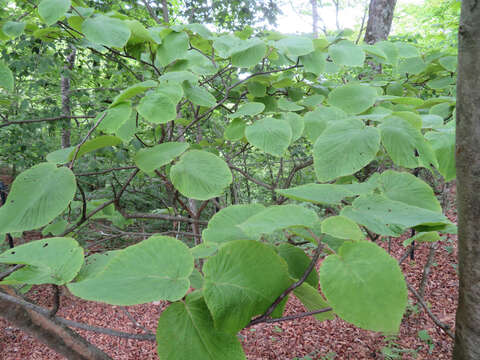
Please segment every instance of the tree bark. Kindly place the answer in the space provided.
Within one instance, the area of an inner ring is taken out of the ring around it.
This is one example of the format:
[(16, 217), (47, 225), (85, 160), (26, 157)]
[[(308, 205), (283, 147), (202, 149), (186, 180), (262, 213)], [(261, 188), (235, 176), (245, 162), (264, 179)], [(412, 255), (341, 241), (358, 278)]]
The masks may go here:
[(480, 212), (480, 154), (478, 150), (480, 146), (480, 61), (480, 21), (480, 3), (476, 0), (463, 0), (462, 5), (459, 32), (459, 46), (457, 88), (456, 130), (457, 201), (458, 221), (459, 294), (456, 318), (456, 332), (453, 359), (458, 360), (475, 360), (480, 359), (480, 231), (479, 223)]
[(369, 44), (373, 44), (377, 42), (382, 40), (386, 40), (388, 36), (390, 31), (393, 18), (394, 10), (396, 4), (396, 0), (371, 0), (369, 7), (369, 13), (366, 31), (364, 41)]
[[(76, 52), (75, 48), (72, 48), (71, 53), (67, 56), (66, 60), (66, 64), (64, 66), (64, 71), (61, 76), (61, 91), (62, 111), (62, 115), (66, 117), (71, 117), (70, 94), (70, 71), (73, 69), (75, 60)], [(71, 146), (71, 121), (69, 118), (64, 120), (63, 128), (62, 129), (61, 144), (62, 148), (66, 148)]]
[[(30, 334), (43, 343), (58, 353), (63, 355), (70, 360), (112, 360), (109, 356), (76, 333), (67, 327), (53, 319), (15, 303), (0, 298), (0, 316), (8, 321), (14, 326)], [(8, 290), (4, 285), (2, 289), (6, 291), (9, 295), (14, 296), (13, 292)]]
[(318, 12), (317, 0), (310, 0), (312, 8), (312, 18), (313, 34), (314, 38), (318, 38), (319, 33), (318, 32), (318, 23), (319, 19)]

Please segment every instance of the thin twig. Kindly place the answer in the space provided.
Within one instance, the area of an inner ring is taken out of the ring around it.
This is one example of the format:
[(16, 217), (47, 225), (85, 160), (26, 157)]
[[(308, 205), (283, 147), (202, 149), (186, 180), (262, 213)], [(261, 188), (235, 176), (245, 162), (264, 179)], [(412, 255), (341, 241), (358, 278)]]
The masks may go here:
[(0, 281), (2, 280), (14, 272), (24, 267), (26, 265), (22, 264), (18, 264), (1, 273), (0, 274)]
[(408, 288), (417, 299), (420, 304), (424, 309), (433, 322), (439, 327), (449, 336), (453, 339), (456, 338), (450, 329), (450, 325), (442, 323), (431, 311), (418, 292), (407, 282), (406, 283)]
[(58, 121), (68, 119), (86, 119), (95, 118), (95, 116), (59, 116), (55, 117), (43, 118), (36, 119), (22, 120), (16, 121), (12, 121), (0, 123), (0, 128), (1, 128), (12, 125), (27, 124), (35, 123), (46, 122)]
[(76, 174), (74, 175), (78, 177), (81, 176), (89, 176), (106, 174), (110, 172), (135, 169), (138, 167), (134, 166), (127, 166), (123, 167), (120, 167), (107, 169), (99, 171), (94, 172), (82, 173)]
[(73, 169), (73, 167), (81, 147), (88, 139), (93, 132), (99, 125), (104, 118), (106, 117), (107, 113), (108, 112), (104, 112), (82, 140), (76, 147), (73, 157), (69, 166), (70, 169)]

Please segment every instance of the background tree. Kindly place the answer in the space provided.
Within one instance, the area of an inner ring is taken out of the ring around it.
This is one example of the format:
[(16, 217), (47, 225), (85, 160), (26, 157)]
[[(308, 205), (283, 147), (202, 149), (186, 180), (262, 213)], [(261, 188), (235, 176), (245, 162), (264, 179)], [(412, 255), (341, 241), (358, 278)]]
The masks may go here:
[(396, 0), (371, 0), (370, 2), (368, 14), (368, 20), (364, 40), (367, 44), (372, 44), (382, 40), (386, 40), (390, 32), (392, 23)]
[(459, 279), (459, 298), (456, 320), (456, 326), (454, 356), (454, 360), (472, 360), (480, 358), (480, 349), (478, 345), (480, 341), (480, 244), (480, 230), (478, 225), (480, 217), (480, 195), (477, 190), (480, 186), (480, 154), (478, 150), (480, 141), (480, 65), (478, 61), (480, 54), (480, 7), (475, 0), (464, 0), (462, 4), (459, 31), (459, 44), (457, 98), (457, 133), (456, 138), (457, 186), (457, 202), (459, 231), (458, 236)]

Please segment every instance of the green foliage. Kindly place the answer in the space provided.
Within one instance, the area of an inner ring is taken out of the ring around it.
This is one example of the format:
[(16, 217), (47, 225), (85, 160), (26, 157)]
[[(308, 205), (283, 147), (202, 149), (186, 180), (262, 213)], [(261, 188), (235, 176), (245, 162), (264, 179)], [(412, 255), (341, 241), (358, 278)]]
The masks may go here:
[[(253, 320), (281, 317), (288, 297), (294, 294), (309, 311), (334, 308), (314, 315), (318, 321), (339, 317), (362, 328), (389, 333), (397, 332), (407, 303), (406, 285), (397, 262), (365, 235), (398, 237), (411, 228), (418, 234), (404, 243), (440, 241), (439, 233), (452, 231), (432, 188), (413, 174), (421, 171), (446, 181), (455, 179), (455, 79), (456, 63), (455, 50), (446, 46), (448, 35), (425, 47), (423, 40), (406, 37), (406, 41), (384, 41), (371, 45), (352, 43), (345, 33), (319, 39), (244, 29), (233, 34), (215, 34), (200, 24), (156, 24), (140, 3), (131, 3), (127, 11), (116, 3), (102, 2), (83, 8), (78, 2), (42, 0), (36, 13), (30, 3), (19, 4), (11, 21), (2, 22), (0, 76), (1, 158), (21, 171), (12, 186), (6, 205), (0, 208), (0, 232), (35, 230), (72, 238), (52, 238), (30, 243), (0, 255), (0, 262), (27, 265), (3, 280), (7, 283), (66, 284), (76, 297), (123, 306), (167, 299), (170, 303), (158, 319), (157, 350), (161, 359), (245, 359), (236, 334)], [(206, 8), (204, 0), (189, 0), (192, 9), (170, 2), (170, 16), (183, 12), (191, 21), (221, 14), (212, 24), (236, 28), (267, 10), (274, 18), (275, 3), (258, 10), (254, 1), (245, 1), (245, 14), (236, 2), (214, 1), (215, 6)], [(326, 259), (294, 291), (286, 291), (311, 266), (310, 248), (320, 246)], [(70, 79), (69, 100), (73, 121), (60, 110), (65, 94), (59, 86), (61, 77)], [(83, 258), (81, 243), (106, 239), (103, 251)], [(60, 147), (60, 138), (70, 132), (71, 146)], [(74, 48), (76, 58), (70, 71), (67, 58)], [(455, 12), (452, 0), (446, 5), (431, 6)], [(264, 314), (277, 299), (278, 307)], [(168, 232), (177, 238), (154, 235)]]

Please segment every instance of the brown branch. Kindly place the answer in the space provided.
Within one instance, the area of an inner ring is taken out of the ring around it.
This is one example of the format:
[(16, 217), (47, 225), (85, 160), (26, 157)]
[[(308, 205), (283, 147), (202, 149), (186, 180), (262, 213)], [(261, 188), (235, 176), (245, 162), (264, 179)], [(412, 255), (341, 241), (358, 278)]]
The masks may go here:
[(17, 270), (24, 267), (26, 265), (22, 264), (18, 264), (1, 273), (0, 274), (0, 281), (2, 280)]
[[(316, 310), (287, 316), (278, 318), (268, 318), (262, 321), (261, 322), (262, 323), (275, 323), (279, 322), (292, 320), (296, 319), (310, 316), (322, 313), (328, 312), (333, 310), (334, 309), (330, 307), (326, 307), (326, 308)], [(247, 327), (254, 325), (255, 324), (248, 324)], [(257, 324), (260, 323), (260, 322), (255, 323)]]
[(238, 172), (244, 176), (244, 177), (252, 182), (269, 190), (273, 190), (274, 189), (273, 186), (270, 185), (263, 182), (259, 180), (254, 178), (247, 173), (245, 171), (230, 164), (229, 165), (230, 169), (234, 170)]
[(124, 214), (124, 217), (128, 219), (155, 219), (173, 221), (180, 222), (197, 223), (205, 225), (209, 223), (206, 221), (190, 218), (179, 216), (175, 216), (163, 214), (138, 213), (134, 213), (130, 214)]
[(126, 166), (124, 167), (120, 167), (107, 169), (95, 172), (92, 172), (75, 174), (75, 176), (89, 176), (105, 174), (111, 172), (117, 171), (126, 170), (136, 169), (138, 167), (134, 166)]
[(95, 118), (95, 116), (58, 116), (56, 117), (42, 118), (36, 119), (24, 120), (14, 121), (4, 122), (0, 124), (0, 128), (1, 128), (12, 125), (25, 124), (47, 122), (57, 121), (69, 119), (86, 119)]
[(420, 304), (424, 309), (432, 321), (440, 328), (449, 336), (453, 339), (455, 339), (455, 337), (451, 330), (450, 331), (450, 326), (447, 324), (442, 323), (431, 311), (418, 292), (406, 281), (407, 286), (410, 291), (417, 299)]
[(267, 310), (266, 312), (258, 317), (253, 319), (247, 326), (251, 326), (265, 321), (274, 311), (279, 304), (293, 291), (304, 283), (314, 268), (319, 258), (321, 253), (324, 246), (316, 236), (311, 232), (312, 237), (317, 238), (318, 245), (315, 252), (309, 265), (302, 276), (299, 280), (295, 282), (289, 287), (281, 294), (277, 298)]

